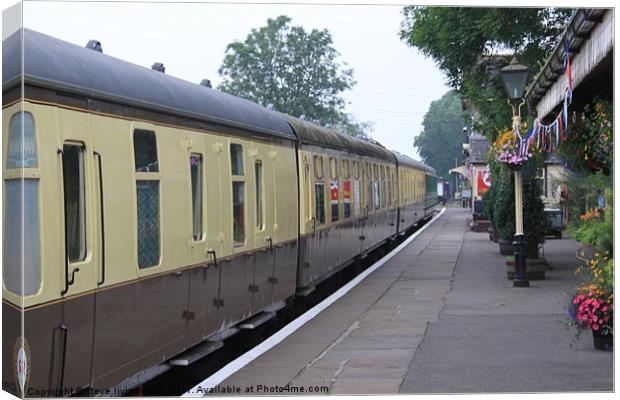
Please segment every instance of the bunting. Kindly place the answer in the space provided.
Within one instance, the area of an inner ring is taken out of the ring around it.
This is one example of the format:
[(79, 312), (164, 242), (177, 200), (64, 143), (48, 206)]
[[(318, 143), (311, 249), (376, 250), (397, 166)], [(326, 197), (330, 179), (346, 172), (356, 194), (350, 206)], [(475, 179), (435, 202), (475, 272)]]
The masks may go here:
[(564, 99), (561, 110), (551, 124), (545, 125), (537, 118), (523, 139), (517, 127), (513, 133), (514, 143), (517, 147), (519, 156), (526, 155), (534, 144), (537, 149), (543, 152), (550, 153), (554, 151), (568, 136), (568, 110), (569, 106), (572, 102), (572, 75), (569, 52), (570, 48), (569, 42), (567, 39), (564, 60), (564, 68), (567, 79)]

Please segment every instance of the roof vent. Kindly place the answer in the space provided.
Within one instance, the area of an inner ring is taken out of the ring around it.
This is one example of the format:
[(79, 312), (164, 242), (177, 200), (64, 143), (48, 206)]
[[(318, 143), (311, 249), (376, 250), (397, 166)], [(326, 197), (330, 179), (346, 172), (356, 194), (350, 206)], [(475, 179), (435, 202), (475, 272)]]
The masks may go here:
[(155, 70), (160, 72), (165, 73), (165, 68), (163, 63), (155, 62), (151, 67), (152, 70)]
[(269, 110), (273, 110), (274, 109), (274, 105), (272, 103), (268, 103), (270, 104), (267, 104), (266, 108)]
[(299, 119), (301, 120), (305, 120), (305, 115), (303, 114), (301, 115), (300, 115)]
[(208, 79), (203, 79), (200, 83), (200, 85), (204, 86), (208, 88), (212, 88), (211, 81)]
[(89, 40), (86, 46), (86, 48), (102, 53), (102, 48), (101, 43), (97, 40)]
[(330, 129), (332, 128), (332, 124), (327, 123), (327, 124), (324, 125), (325, 128)]

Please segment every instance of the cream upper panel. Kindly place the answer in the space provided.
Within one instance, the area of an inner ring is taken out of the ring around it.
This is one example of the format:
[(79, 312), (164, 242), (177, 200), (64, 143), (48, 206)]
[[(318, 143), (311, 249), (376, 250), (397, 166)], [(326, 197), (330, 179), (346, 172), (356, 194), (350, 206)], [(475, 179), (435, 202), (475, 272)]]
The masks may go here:
[[(86, 190), (86, 232), (91, 275), (86, 280), (83, 268), (76, 275), (76, 283), (67, 294), (75, 295), (98, 289), (97, 281), (101, 276), (101, 235), (98, 166), (94, 151), (101, 155), (104, 197), (106, 278), (104, 288), (209, 260), (207, 250), (215, 248), (222, 257), (265, 246), (265, 236), (272, 236), (275, 242), (293, 240), (297, 237), (297, 184), (294, 145), (278, 145), (171, 127), (82, 112), (53, 106), (24, 102), (24, 109), (34, 115), (39, 163), (38, 168), (23, 170), (39, 181), (39, 204), (42, 284), (39, 292), (24, 299), (26, 307), (58, 299), (64, 285), (64, 227), (62, 193), (62, 171), (58, 151), (74, 129), (80, 130), (79, 140), (84, 146)], [(140, 179), (159, 180), (160, 258), (156, 267), (138, 269), (136, 183)], [(246, 240), (243, 247), (232, 247), (232, 189), (229, 147), (231, 140), (243, 145), (245, 168), (245, 224)], [(203, 207), (205, 239), (197, 243), (193, 240), (190, 159), (192, 153), (202, 154), (204, 164)], [(151, 130), (156, 135), (159, 172), (154, 174), (135, 171), (133, 134), (135, 129)], [(256, 229), (256, 188), (254, 164), (258, 160), (262, 162), (265, 177), (263, 191), (264, 229)], [(3, 131), (7, 133), (10, 116), (21, 110), (19, 103), (3, 109)], [(20, 297), (3, 288), (3, 298), (15, 304), (20, 304)], [(3, 164), (3, 176), (5, 180), (20, 172), (7, 171)], [(3, 138), (3, 152), (6, 160), (7, 134)]]

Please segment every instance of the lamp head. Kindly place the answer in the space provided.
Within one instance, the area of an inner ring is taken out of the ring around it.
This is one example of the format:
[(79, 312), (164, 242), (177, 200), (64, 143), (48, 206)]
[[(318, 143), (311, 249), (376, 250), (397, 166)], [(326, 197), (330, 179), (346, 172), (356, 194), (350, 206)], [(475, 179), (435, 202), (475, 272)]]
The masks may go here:
[(529, 75), (529, 68), (519, 63), (514, 56), (510, 64), (500, 69), (500, 73), (506, 94), (510, 100), (517, 100), (523, 98), (525, 86)]

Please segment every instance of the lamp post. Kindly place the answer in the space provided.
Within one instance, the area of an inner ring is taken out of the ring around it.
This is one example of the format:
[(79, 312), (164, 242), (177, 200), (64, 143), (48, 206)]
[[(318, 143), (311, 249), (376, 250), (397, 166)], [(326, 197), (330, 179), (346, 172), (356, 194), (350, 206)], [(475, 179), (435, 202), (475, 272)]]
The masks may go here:
[[(526, 241), (523, 229), (522, 190), (522, 179), (521, 172), (517, 166), (514, 173), (515, 183), (515, 233), (513, 245), (515, 260), (515, 271), (513, 283), (513, 287), (529, 287), (529, 281), (527, 277), (526, 254)], [(529, 71), (527, 67), (518, 63), (514, 56), (511, 63), (500, 70), (500, 73), (508, 99), (508, 103), (512, 106), (513, 120), (513, 131), (517, 131), (520, 127), (521, 119), (520, 108), (525, 103), (524, 94), (525, 85), (528, 79)]]

